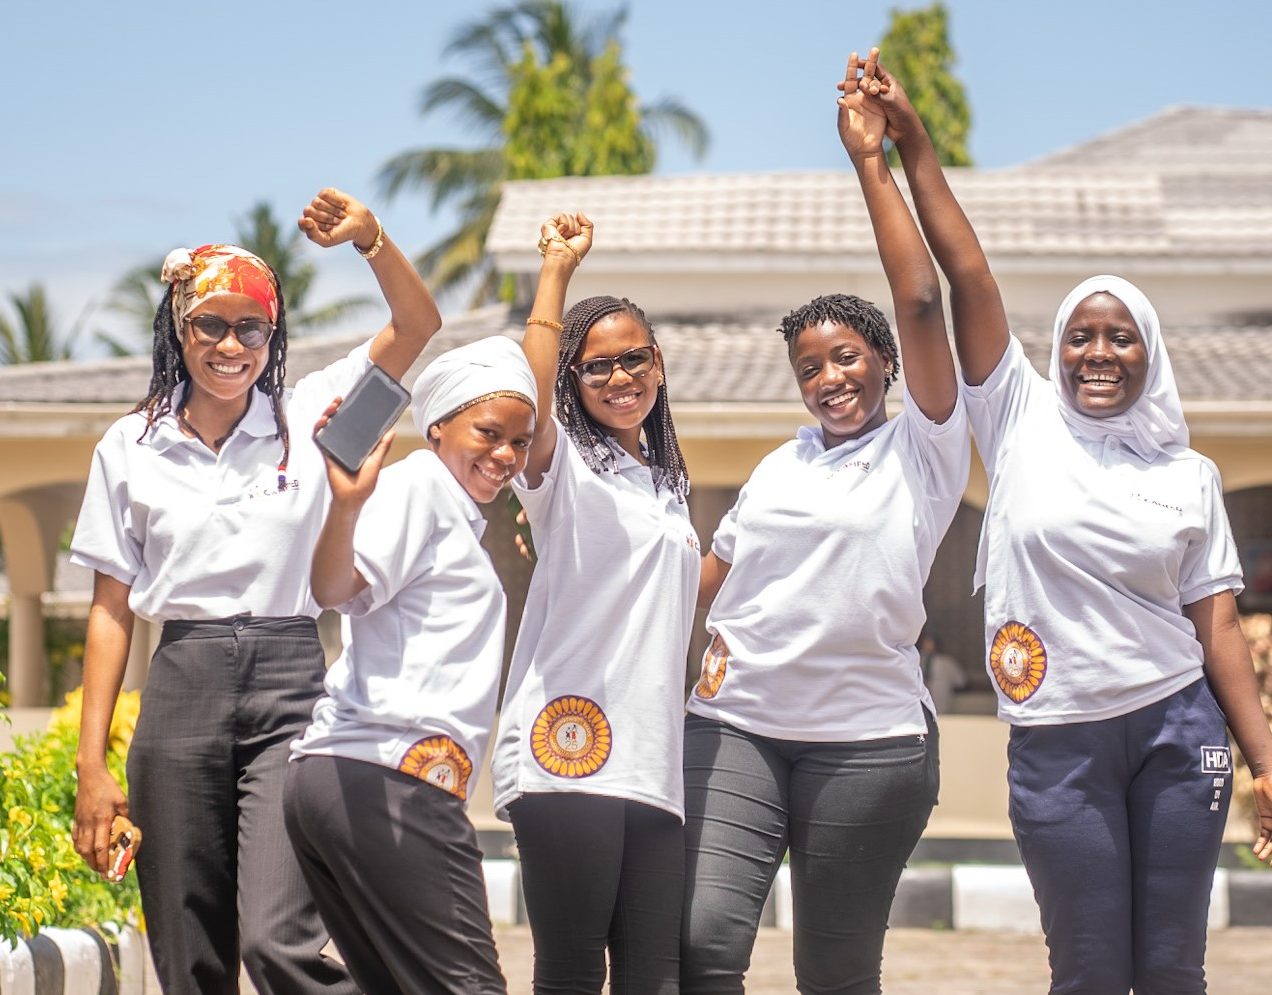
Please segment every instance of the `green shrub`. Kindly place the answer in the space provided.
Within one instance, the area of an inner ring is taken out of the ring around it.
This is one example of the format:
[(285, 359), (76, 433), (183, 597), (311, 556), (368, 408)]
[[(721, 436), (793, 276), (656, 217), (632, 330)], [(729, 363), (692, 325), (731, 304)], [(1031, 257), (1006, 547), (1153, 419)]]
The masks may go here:
[[(135, 873), (129, 873), (122, 883), (109, 883), (89, 869), (73, 848), (72, 831), (76, 788), (75, 765), (79, 704), (77, 691), (68, 696), (67, 707), (55, 713), (48, 732), (17, 738), (13, 751), (0, 756), (0, 936), (14, 946), (19, 937), (35, 935), (41, 928), (52, 926), (71, 927), (141, 923), (140, 900)], [(125, 786), (124, 761), (137, 711), (137, 692), (123, 694), (112, 722), (111, 748), (106, 761), (113, 775)]]

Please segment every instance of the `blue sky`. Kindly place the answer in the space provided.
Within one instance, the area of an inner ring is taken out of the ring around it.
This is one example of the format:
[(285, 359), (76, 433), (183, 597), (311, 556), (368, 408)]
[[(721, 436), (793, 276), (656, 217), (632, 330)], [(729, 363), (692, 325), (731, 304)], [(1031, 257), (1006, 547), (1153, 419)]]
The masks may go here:
[[(342, 187), (370, 202), (400, 244), (415, 252), (446, 231), (448, 218), (430, 216), (424, 195), (407, 194), (386, 205), (373, 180), (384, 159), (408, 147), (473, 143), (461, 124), (438, 114), (424, 120), (415, 112), (421, 87), (438, 76), (464, 73), (463, 61), (440, 56), (456, 26), (499, 4), (476, 0), (361, 3), (309, 2), (101, 3), (48, 1), (7, 5), (0, 41), (0, 295), (43, 281), (64, 327), (85, 314), (90, 328), (110, 328), (111, 320), (95, 310), (121, 273), (174, 247), (231, 238), (234, 221), (262, 198), (291, 218), (323, 184)], [(973, 112), (972, 152), (979, 167), (1006, 167), (1069, 146), (1180, 103), (1272, 107), (1266, 47), (1272, 35), (1272, 5), (1250, 0), (1220, 4), (1079, 0), (1033, 3), (951, 0), (953, 39)], [(882, 34), (890, 7), (919, 5), (872, 1), (632, 0), (624, 40), (634, 87), (644, 100), (674, 94), (706, 119), (714, 136), (708, 158), (697, 164), (671, 145), (657, 168), (661, 173), (847, 169), (834, 129), (834, 88), (850, 48), (865, 49)], [(374, 290), (368, 273), (352, 252), (312, 250), (322, 275), (314, 300)], [(601, 0), (578, 0), (581, 8), (607, 8)]]

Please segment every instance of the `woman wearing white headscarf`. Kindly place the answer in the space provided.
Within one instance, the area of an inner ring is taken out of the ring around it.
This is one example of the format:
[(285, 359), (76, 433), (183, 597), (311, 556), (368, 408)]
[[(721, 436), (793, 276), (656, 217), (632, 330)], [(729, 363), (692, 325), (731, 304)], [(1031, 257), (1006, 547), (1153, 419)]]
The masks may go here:
[(1243, 584), (1214, 463), (1192, 450), (1166, 348), (1153, 307), (1137, 288), (1116, 276), (1098, 276), (1083, 282), (1064, 299), (1055, 322), (1049, 381), (1035, 372), (1007, 324), (1001, 297), (975, 234), (949, 189), (929, 141), (899, 83), (880, 67), (876, 97), (884, 104), (928, 243), (950, 282), (955, 334), (973, 431), (991, 481), (975, 581), (985, 585), (988, 668), (999, 693), (999, 715), (1011, 724), (1009, 784), (1012, 825), (1043, 916), (1055, 992), (1205, 992), (1203, 967), (1209, 894), (1231, 792), (1232, 772), (1224, 719), (1251, 764), (1261, 822), (1255, 855), (1272, 860), (1272, 738), (1259, 703), (1249, 651), (1237, 624), (1235, 597)]
[[(314, 552), (312, 586), (317, 603), (345, 612), (344, 652), (331, 668), (309, 729), (294, 744), (284, 801), (287, 829), (320, 912), (355, 980), (368, 993), (506, 992), (492, 937), (475, 831), (464, 813), (470, 783), (482, 763), (495, 715), (504, 642), (505, 598), (489, 557), (479, 544), (485, 523), (477, 504), (490, 502), (525, 463), (535, 423), (535, 383), (520, 348), (507, 338), (491, 337), (451, 351), (428, 365), (413, 389), (413, 419), (430, 445), (380, 472), (393, 433), (388, 432), (356, 475), (327, 460), (332, 503)], [(339, 405), (333, 404), (318, 422), (320, 428)]]

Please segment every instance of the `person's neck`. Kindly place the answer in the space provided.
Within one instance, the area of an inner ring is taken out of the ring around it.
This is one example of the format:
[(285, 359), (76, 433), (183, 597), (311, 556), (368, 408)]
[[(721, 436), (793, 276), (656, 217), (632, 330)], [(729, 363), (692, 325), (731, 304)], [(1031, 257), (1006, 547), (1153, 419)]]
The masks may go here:
[(643, 465), (648, 465), (650, 460), (642, 453), (641, 444), (641, 426), (636, 428), (619, 432), (611, 432), (612, 436), (621, 448)]
[(214, 451), (218, 451), (248, 411), (251, 399), (250, 392), (227, 402), (205, 394), (190, 384), (177, 412), (178, 421), (184, 431), (192, 435)]

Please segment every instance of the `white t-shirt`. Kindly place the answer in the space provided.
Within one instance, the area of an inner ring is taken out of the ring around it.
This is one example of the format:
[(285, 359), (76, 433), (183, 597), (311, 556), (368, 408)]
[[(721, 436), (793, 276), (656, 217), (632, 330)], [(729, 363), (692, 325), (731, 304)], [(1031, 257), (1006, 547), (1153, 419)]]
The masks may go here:
[(327, 674), (324, 696), (315, 704), (312, 724), (293, 746), (293, 755), (331, 755), (376, 763), (409, 773), (466, 800), (471, 777), (483, 761), (496, 711), (504, 642), (505, 596), (489, 557), (479, 541), (486, 524), (477, 505), (433, 452), (421, 449), (383, 471), (357, 522), (354, 539), (355, 565), (370, 586), (344, 607), (344, 651)]
[(967, 419), (960, 400), (948, 420), (938, 425), (925, 418), (907, 393), (901, 414), (872, 432), (826, 451), (820, 428), (808, 428), (761, 460), (714, 536), (712, 551), (732, 566), (708, 614), (706, 627), (718, 637), (704, 659), (703, 674), (688, 702), (689, 711), (761, 736), (797, 741), (850, 742), (926, 732), (923, 704), (929, 704), (915, 644), (925, 619), (921, 593), (940, 542), (955, 513), (967, 481), (970, 459)]
[(1150, 464), (1111, 438), (1103, 444), (1076, 437), (1061, 418), (1055, 385), (1035, 372), (1014, 336), (1001, 362), (982, 386), (964, 388), (973, 429), (990, 478), (985, 567), (987, 668), (998, 690), (999, 716), (1019, 726), (1098, 720), (1126, 714), (1169, 696), (1202, 676), (1203, 651), (1181, 607), (1225, 590), (1241, 591), (1241, 570), (1225, 512), (1217, 470), (1210, 461), (1189, 449), (1176, 457), (1162, 453)]
[(522, 476), (513, 485), (528, 513), (538, 557), (513, 658), (493, 761), (496, 812), (505, 819), (507, 804), (525, 792), (573, 791), (629, 799), (669, 811), (683, 819), (682, 743), (685, 665), (702, 555), (686, 507), (666, 485), (655, 490), (652, 471), (616, 446), (617, 470), (594, 473), (584, 462), (559, 422), (553, 460), (539, 487), (529, 490)]
[[(315, 421), (334, 396), (346, 393), (369, 366), (369, 343), (364, 343), (344, 358), (303, 378), (284, 398), (291, 449), (282, 489), (279, 468), (283, 450), (268, 397), (253, 387), (247, 413), (218, 453), (181, 432), (174, 413), (162, 417), (149, 432), (142, 413), (128, 414), (114, 423), (96, 446), (83, 502), (71, 546), (73, 561), (130, 585), (129, 606), (136, 615), (153, 621), (217, 619), (248, 613), (263, 617), (318, 616), (309, 585), (310, 560), (329, 495), (324, 463), (311, 438)], [(179, 387), (172, 410), (179, 408), (184, 388)]]

